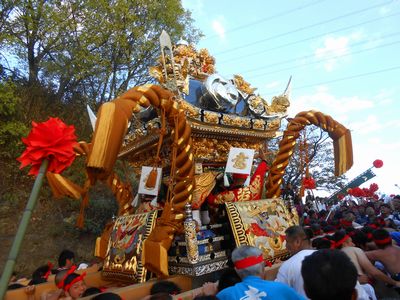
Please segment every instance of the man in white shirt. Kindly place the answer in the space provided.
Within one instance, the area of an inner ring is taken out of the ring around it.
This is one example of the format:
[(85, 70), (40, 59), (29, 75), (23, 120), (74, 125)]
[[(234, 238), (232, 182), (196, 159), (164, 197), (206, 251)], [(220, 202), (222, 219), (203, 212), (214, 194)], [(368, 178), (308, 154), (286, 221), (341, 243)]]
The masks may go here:
[(307, 299), (308, 299), (304, 290), (304, 286), (303, 279), (301, 274), (301, 270), (302, 262), (306, 256), (310, 255), (316, 251), (312, 249), (311, 245), (310, 238), (301, 226), (291, 226), (285, 231), (286, 235), (286, 245), (287, 249), (292, 256), (292, 257), (283, 263), (280, 268), (275, 281), (287, 284)]

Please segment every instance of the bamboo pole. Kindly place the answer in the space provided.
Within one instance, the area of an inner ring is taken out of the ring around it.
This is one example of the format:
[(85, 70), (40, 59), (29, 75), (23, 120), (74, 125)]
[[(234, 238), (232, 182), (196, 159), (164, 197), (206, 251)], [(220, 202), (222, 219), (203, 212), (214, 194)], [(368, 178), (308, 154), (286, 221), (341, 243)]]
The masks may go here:
[(38, 198), (39, 192), (43, 182), (43, 178), (46, 172), (48, 165), (48, 161), (46, 158), (42, 163), (39, 172), (37, 176), (25, 209), (22, 216), (19, 226), (6, 262), (0, 282), (0, 299), (4, 299), (3, 298), (7, 290), (8, 284), (14, 268), (25, 233)]

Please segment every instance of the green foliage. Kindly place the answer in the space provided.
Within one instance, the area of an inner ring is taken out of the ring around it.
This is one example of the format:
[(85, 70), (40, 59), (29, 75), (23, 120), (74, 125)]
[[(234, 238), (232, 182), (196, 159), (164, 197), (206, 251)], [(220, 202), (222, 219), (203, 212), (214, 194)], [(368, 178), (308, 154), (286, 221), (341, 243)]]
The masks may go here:
[(8, 158), (15, 157), (15, 153), (20, 153), (22, 144), (21, 137), (27, 134), (28, 130), (24, 123), (17, 120), (19, 109), (21, 103), (20, 98), (16, 94), (16, 87), (12, 82), (8, 81), (4, 82), (0, 82), (0, 155), (2, 157)]
[(112, 217), (117, 215), (118, 207), (117, 203), (114, 197), (109, 189), (100, 183), (94, 187), (90, 193), (90, 198), (89, 205), (85, 212), (84, 231), (98, 235), (100, 235), (102, 232), (106, 223), (110, 221)]
[(22, 0), (15, 3), (11, 9), (12, 13), (3, 18), (4, 29), (0, 35), (10, 53), (15, 54), (15, 58), (26, 67), (27, 80), (30, 86), (39, 84), (53, 90), (58, 99), (68, 100), (73, 99), (76, 94), (84, 95), (87, 100), (101, 102), (111, 100), (129, 87), (149, 82), (148, 67), (154, 63), (160, 52), (158, 38), (162, 30), (166, 30), (175, 41), (182, 37), (191, 42), (196, 42), (200, 36), (200, 32), (192, 27), (192, 20), (189, 12), (184, 10), (179, 0), (150, 1), (146, 0), (120, 0), (114, 1), (98, 0), (60, 1)]

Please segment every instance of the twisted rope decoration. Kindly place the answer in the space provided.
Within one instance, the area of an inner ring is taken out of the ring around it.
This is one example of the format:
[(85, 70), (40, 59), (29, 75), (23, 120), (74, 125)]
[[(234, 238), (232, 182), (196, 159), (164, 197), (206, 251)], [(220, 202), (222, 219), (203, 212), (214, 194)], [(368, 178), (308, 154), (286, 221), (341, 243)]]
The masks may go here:
[(173, 93), (157, 85), (145, 85), (131, 89), (113, 101), (103, 104), (100, 108), (92, 141), (91, 151), (88, 157), (87, 171), (92, 184), (98, 179), (105, 180), (111, 173), (121, 147), (123, 139), (127, 130), (127, 125), (133, 113), (137, 113), (143, 108), (153, 106), (164, 111), (169, 125), (173, 128), (171, 135), (176, 156), (172, 163), (176, 170), (170, 176), (172, 181), (170, 193), (161, 216), (157, 221), (157, 225), (144, 243), (143, 260), (146, 268), (159, 275), (168, 275), (167, 251), (171, 245), (174, 234), (183, 230), (184, 207), (187, 201), (191, 201), (194, 188), (194, 159), (192, 151), (191, 126), (187, 123), (184, 111), (180, 109)]
[(351, 168), (353, 164), (353, 159), (351, 135), (349, 130), (341, 124), (334, 120), (331, 116), (315, 111), (305, 111), (297, 114), (294, 119), (291, 119), (285, 131), (282, 139), (279, 145), (279, 151), (270, 169), (266, 183), (266, 198), (275, 198), (280, 196), (281, 192), (281, 188), (284, 172), (294, 151), (297, 139), (300, 135), (300, 133), (307, 125), (314, 125), (326, 131), (333, 140), (335, 163), (335, 175), (339, 176)]

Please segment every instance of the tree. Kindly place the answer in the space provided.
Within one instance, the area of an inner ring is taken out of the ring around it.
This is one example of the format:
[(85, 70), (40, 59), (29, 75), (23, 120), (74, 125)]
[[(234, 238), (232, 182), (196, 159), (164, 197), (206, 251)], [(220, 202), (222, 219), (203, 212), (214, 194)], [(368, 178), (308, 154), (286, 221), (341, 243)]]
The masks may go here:
[[(324, 190), (332, 192), (344, 186), (347, 179), (344, 175), (337, 177), (334, 174), (334, 163), (333, 146), (332, 141), (326, 132), (315, 126), (306, 126), (306, 141), (307, 143), (306, 150), (300, 148), (300, 144), (302, 143), (302, 139), (300, 137), (297, 141), (294, 152), (285, 171), (285, 175), (283, 177), (285, 185), (289, 183), (298, 190), (300, 190), (302, 180), (305, 176), (306, 164), (306, 156), (308, 156), (308, 164), (310, 175), (316, 182), (317, 189)], [(279, 141), (275, 140), (269, 145), (271, 150), (277, 150)]]
[(57, 99), (72, 101), (75, 95), (79, 94), (93, 101), (102, 102), (111, 100), (129, 87), (149, 82), (148, 67), (154, 64), (159, 54), (158, 37), (163, 29), (170, 33), (172, 39), (183, 37), (192, 42), (196, 42), (201, 34), (191, 26), (192, 19), (189, 12), (184, 10), (179, 0), (150, 1), (146, 0), (87, 0), (71, 1), (55, 0), (51, 1), (37, 0), (24, 0), (16, 1), (3, 0), (7, 3), (14, 3), (11, 12), (5, 14), (4, 29), (1, 35), (6, 44), (8, 53), (14, 53), (19, 64), (23, 65), (29, 86), (40, 84), (53, 90)]

